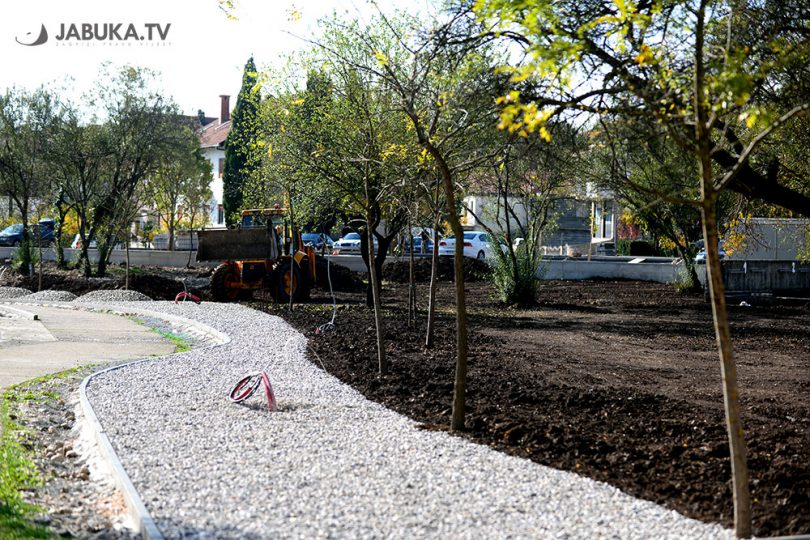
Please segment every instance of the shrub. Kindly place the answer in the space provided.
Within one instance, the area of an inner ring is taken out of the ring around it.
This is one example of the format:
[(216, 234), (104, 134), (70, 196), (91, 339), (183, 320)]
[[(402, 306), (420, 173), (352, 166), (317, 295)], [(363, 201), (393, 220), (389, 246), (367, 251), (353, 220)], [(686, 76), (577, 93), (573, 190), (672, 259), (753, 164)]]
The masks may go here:
[(526, 249), (518, 249), (515, 254), (515, 261), (507, 253), (497, 254), (490, 277), (498, 298), (502, 303), (510, 305), (530, 305), (536, 302), (538, 290), (538, 280), (537, 276), (538, 266), (537, 258)]

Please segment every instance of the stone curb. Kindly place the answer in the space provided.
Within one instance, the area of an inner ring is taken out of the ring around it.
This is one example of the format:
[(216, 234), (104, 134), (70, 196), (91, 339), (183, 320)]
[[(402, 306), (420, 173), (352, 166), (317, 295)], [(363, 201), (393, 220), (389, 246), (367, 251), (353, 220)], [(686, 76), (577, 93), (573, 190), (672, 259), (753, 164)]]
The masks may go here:
[[(142, 363), (159, 360), (161, 358), (148, 358), (111, 367), (89, 375), (82, 381), (79, 391), (80, 406), (88, 421), (95, 440), (98, 444), (103, 457), (107, 462), (114, 475), (116, 484), (123, 494), (127, 510), (142, 538), (149, 540), (163, 540), (163, 536), (141, 499), (116, 453), (87, 396), (87, 388), (94, 376)], [(104, 308), (96, 309), (92, 306), (87, 306), (92, 309), (120, 315), (129, 315), (136, 314), (145, 315), (181, 325), (187, 328), (193, 328), (216, 339), (216, 343), (206, 347), (214, 347), (230, 342), (230, 337), (206, 325), (184, 318), (155, 312), (147, 309), (129, 308), (124, 310)], [(60, 305), (55, 307), (82, 309), (78, 306)]]

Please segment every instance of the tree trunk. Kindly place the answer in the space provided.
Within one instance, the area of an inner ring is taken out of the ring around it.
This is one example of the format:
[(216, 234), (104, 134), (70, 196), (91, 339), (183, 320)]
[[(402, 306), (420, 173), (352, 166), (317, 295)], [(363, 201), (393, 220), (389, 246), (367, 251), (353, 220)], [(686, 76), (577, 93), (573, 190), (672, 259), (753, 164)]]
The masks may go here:
[(434, 243), (431, 258), (431, 273), (428, 302), (428, 312), (425, 346), (428, 350), (433, 347), (435, 329), (435, 316), (438, 266), (439, 232), (438, 231), (439, 221), (437, 218), (434, 223)]
[(731, 459), (735, 535), (739, 538), (749, 538), (751, 534), (751, 508), (745, 440), (740, 415), (736, 367), (733, 357), (730, 330), (725, 302), (721, 263), (719, 256), (718, 235), (716, 216), (716, 205), (718, 194), (714, 188), (711, 157), (711, 141), (708, 122), (709, 108), (704, 92), (705, 84), (704, 50), (706, 6), (708, 0), (701, 0), (696, 14), (694, 96), (696, 153), (701, 191), (701, 213), (706, 254), (707, 275), (716, 337), (720, 357), (725, 411)]
[(106, 273), (108, 258), (108, 253), (110, 250), (109, 246), (103, 245), (99, 242), (97, 246), (98, 258), (96, 272), (96, 277), (105, 277)]
[(38, 240), (37, 238), (39, 260), (38, 263), (38, 286), (37, 290), (40, 291), (42, 290), (43, 273), (43, 255), (42, 244), (41, 231), (39, 225), (37, 228), (37, 232)]
[(437, 285), (438, 257), (439, 239), (439, 227), (441, 216), (440, 198), (441, 184), (440, 180), (437, 178), (435, 195), (434, 200), (434, 212), (435, 210), (433, 225), (434, 237), (433, 248), (431, 256), (431, 274), (429, 291), (427, 324), (425, 342), (425, 346), (428, 350), (433, 347), (435, 330), (435, 304)]
[(706, 260), (709, 290), (714, 320), (714, 325), (720, 358), (725, 412), (731, 458), (733, 488), (735, 532), (738, 538), (749, 538), (751, 534), (751, 509), (746, 446), (740, 412), (736, 365), (734, 360), (724, 292), (721, 262), (719, 256), (716, 211), (713, 205), (703, 209), (704, 240), (706, 249)]
[(423, 141), (424, 145), (435, 160), (441, 173), (446, 200), (448, 220), (455, 237), (454, 264), (454, 279), (456, 302), (456, 333), (457, 357), (451, 425), (451, 431), (464, 430), (465, 418), (466, 384), (468, 347), (467, 338), (467, 323), (465, 289), (463, 263), (463, 229), (456, 211), (455, 188), (451, 172), (441, 153), (428, 141)]
[(384, 346), (381, 309), (380, 296), (378, 288), (378, 278), (377, 261), (375, 255), (370, 211), (367, 214), (367, 227), (366, 231), (369, 257), (369, 261), (372, 261), (369, 267), (370, 284), (373, 298), (373, 303), (377, 343), (379, 374), (386, 375), (388, 370), (386, 354)]
[(409, 236), (409, 276), (408, 299), (408, 325), (412, 326), (416, 319), (416, 295), (414, 271), (414, 239), (411, 220), (409, 216), (407, 224), (407, 228)]
[(168, 232), (169, 236), (168, 241), (168, 251), (175, 251), (175, 225), (173, 217), (168, 221)]
[(130, 261), (129, 240), (129, 231), (126, 232), (125, 249), (125, 290), (129, 290)]

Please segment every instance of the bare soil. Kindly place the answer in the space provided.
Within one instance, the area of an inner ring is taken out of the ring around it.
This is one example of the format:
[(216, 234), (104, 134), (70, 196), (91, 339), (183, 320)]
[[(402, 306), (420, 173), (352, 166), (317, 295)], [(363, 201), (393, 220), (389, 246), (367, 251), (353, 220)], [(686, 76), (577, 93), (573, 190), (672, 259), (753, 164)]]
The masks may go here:
[[(543, 282), (539, 303), (531, 309), (512, 309), (496, 303), (486, 282), (467, 283), (470, 341), (466, 430), (460, 435), (545, 465), (582, 474), (704, 521), (732, 525), (731, 481), (719, 366), (709, 307), (702, 295), (683, 295), (662, 284), (625, 281)], [(748, 444), (755, 534), (782, 535), (810, 532), (810, 309), (810, 305), (730, 308), (744, 425)], [(414, 325), (407, 324), (407, 284), (387, 283), (384, 293), (386, 347), (391, 373), (382, 377), (377, 374), (374, 322), (363, 293), (339, 293), (336, 332), (320, 335), (314, 329), (331, 318), (331, 298), (316, 289), (311, 303), (293, 308), (259, 301), (250, 305), (283, 317), (309, 337), (314, 361), (370, 398), (421, 422), (426, 429), (446, 429), (450, 420), (455, 359), (454, 286), (444, 281), (439, 288), (440, 311), (434, 349), (423, 348), (427, 285), (417, 285), (421, 311)]]
[[(709, 307), (702, 295), (677, 293), (668, 285), (626, 281), (543, 282), (537, 306), (518, 310), (498, 304), (487, 282), (467, 282), (470, 340), (466, 430), (459, 435), (505, 452), (612, 484), (627, 493), (668, 506), (690, 517), (731, 527), (732, 513), (730, 470), (719, 366)], [(787, 306), (730, 306), (730, 315), (738, 370), (743, 419), (748, 444), (755, 535), (761, 536), (810, 533), (810, 338), (810, 303)], [(292, 312), (259, 293), (250, 306), (284, 317), (308, 337), (314, 362), (371, 398), (422, 423), (424, 429), (446, 429), (450, 419), (455, 361), (454, 287), (448, 280), (440, 283), (435, 348), (424, 349), (427, 284), (416, 285), (420, 311), (414, 324), (407, 324), (407, 284), (395, 283), (408, 277), (401, 267), (389, 269), (383, 297), (385, 337), (391, 373), (378, 376), (373, 316), (358, 278), (340, 269), (334, 275), (338, 307), (335, 332), (317, 335), (315, 329), (332, 318), (332, 299), (323, 288), (313, 290), (310, 303), (296, 305)], [(157, 299), (172, 299), (185, 285), (203, 296), (210, 269), (158, 269), (136, 269), (130, 287)], [(101, 288), (122, 288), (122, 270), (114, 267), (111, 279), (88, 278), (47, 265), (44, 287), (80, 293)], [(0, 285), (33, 286), (7, 271)], [(417, 279), (426, 279), (426, 269), (419, 267)]]

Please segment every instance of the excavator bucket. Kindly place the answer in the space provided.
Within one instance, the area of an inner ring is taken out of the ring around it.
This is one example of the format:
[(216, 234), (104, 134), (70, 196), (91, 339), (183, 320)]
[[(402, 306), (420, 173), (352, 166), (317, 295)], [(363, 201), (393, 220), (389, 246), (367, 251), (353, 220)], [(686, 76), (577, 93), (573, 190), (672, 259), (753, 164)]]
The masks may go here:
[(197, 262), (209, 261), (246, 260), (266, 259), (273, 260), (279, 258), (279, 247), (277, 237), (273, 229), (265, 228), (244, 228), (240, 229), (214, 230), (198, 231), (199, 245), (197, 256)]

